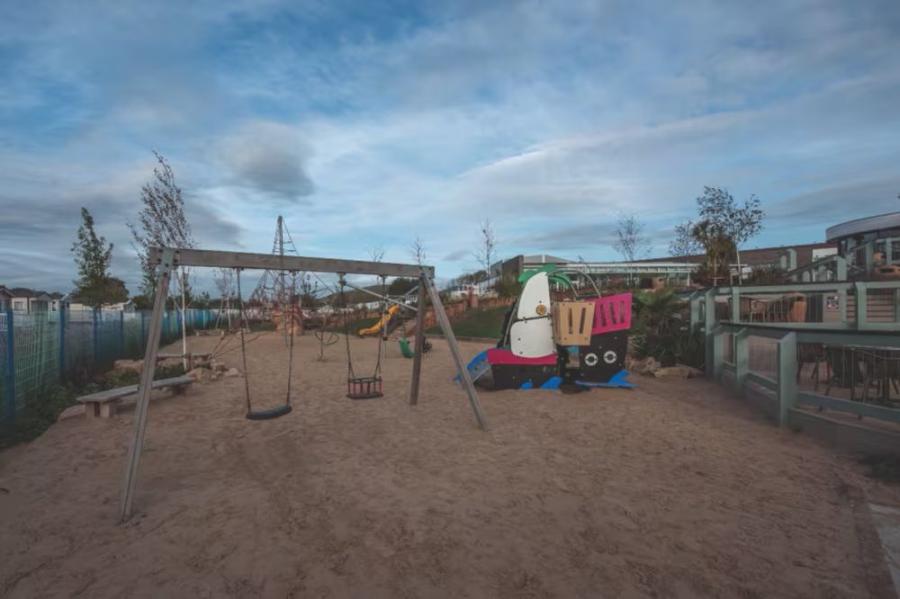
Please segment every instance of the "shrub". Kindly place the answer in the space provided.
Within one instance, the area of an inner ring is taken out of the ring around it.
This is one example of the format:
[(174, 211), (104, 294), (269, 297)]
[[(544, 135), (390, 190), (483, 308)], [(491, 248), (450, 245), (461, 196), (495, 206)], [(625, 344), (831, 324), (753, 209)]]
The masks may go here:
[(653, 357), (662, 364), (668, 366), (680, 363), (700, 368), (703, 364), (704, 352), (704, 340), (699, 331), (691, 331), (685, 303), (669, 289), (657, 291), (642, 291), (634, 294), (634, 323), (631, 339), (635, 355), (640, 358)]

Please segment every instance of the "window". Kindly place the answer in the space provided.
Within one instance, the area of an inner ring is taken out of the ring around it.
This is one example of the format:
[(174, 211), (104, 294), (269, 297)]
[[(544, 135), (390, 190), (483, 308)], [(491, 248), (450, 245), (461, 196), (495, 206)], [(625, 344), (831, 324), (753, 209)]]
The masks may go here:
[(892, 262), (895, 263), (900, 263), (900, 240), (892, 240), (891, 244)]

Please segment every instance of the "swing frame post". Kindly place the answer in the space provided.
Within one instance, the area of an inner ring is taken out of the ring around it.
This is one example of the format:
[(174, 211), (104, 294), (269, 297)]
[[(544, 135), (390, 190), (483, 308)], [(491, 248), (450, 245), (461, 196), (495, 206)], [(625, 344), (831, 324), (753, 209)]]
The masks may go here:
[(174, 250), (166, 249), (161, 254), (158, 271), (154, 302), (147, 338), (147, 342), (135, 412), (134, 433), (129, 449), (126, 469), (121, 492), (120, 520), (124, 522), (132, 515), (133, 498), (146, 428), (148, 407), (151, 393), (162, 326), (162, 316), (164, 311), (174, 260)]
[(157, 270), (157, 284), (154, 296), (153, 309), (148, 327), (144, 360), (135, 413), (133, 436), (129, 448), (126, 467), (121, 490), (120, 516), (123, 523), (133, 512), (133, 502), (148, 416), (148, 409), (160, 340), (165, 304), (168, 294), (172, 272), (179, 267), (198, 267), (331, 273), (373, 275), (381, 277), (401, 277), (420, 278), (420, 287), (418, 297), (417, 326), (412, 380), (410, 390), (410, 404), (417, 404), (421, 373), (421, 360), (424, 344), (424, 317), (426, 297), (430, 298), (438, 322), (446, 338), (457, 370), (477, 422), (481, 430), (487, 430), (487, 422), (455, 337), (433, 281), (434, 267), (422, 265), (295, 256), (206, 250), (187, 248), (150, 248), (149, 261)]
[(425, 333), (424, 329), (426, 296), (427, 294), (425, 276), (424, 272), (419, 274), (419, 285), (417, 303), (416, 324), (414, 346), (413, 365), (409, 398), (409, 405), (418, 405), (422, 359), (424, 351)]

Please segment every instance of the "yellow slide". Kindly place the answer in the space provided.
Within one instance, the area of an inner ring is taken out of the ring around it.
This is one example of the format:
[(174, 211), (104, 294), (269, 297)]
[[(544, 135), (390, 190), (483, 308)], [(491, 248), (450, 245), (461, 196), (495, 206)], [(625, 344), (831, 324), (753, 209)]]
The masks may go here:
[(386, 314), (384, 314), (380, 320), (370, 327), (361, 329), (357, 332), (359, 336), (367, 336), (379, 334), (382, 331), (383, 327), (386, 327), (393, 317), (400, 309), (399, 305), (394, 304), (390, 306)]

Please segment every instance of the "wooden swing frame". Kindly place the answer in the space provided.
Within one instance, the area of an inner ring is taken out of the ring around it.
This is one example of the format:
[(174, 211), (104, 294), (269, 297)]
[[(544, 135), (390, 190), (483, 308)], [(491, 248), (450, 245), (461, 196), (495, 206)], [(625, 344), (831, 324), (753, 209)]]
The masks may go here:
[(420, 265), (281, 255), (175, 248), (151, 248), (150, 261), (157, 269), (157, 281), (136, 405), (133, 436), (129, 449), (121, 493), (120, 517), (123, 522), (133, 514), (133, 501), (147, 421), (148, 409), (160, 340), (164, 308), (173, 271), (181, 266), (298, 271), (326, 273), (373, 275), (385, 277), (410, 277), (419, 279), (413, 366), (409, 395), (409, 405), (418, 405), (423, 348), (425, 340), (424, 325), (426, 297), (431, 300), (437, 321), (448, 343), (449, 349), (478, 426), (487, 431), (487, 423), (477, 394), (434, 282), (434, 267)]

